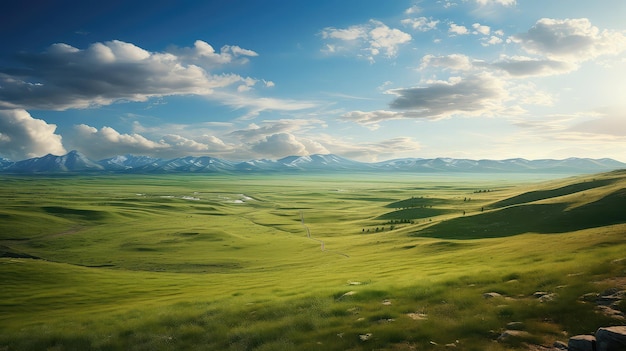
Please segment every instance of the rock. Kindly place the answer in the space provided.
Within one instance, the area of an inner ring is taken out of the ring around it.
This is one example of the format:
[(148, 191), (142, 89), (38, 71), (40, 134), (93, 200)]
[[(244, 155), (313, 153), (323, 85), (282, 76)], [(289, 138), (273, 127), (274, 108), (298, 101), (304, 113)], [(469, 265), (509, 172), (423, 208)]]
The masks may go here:
[(598, 293), (588, 293), (583, 295), (579, 298), (581, 301), (588, 302), (594, 302), (598, 299), (599, 295)]
[(370, 339), (373, 335), (372, 333), (368, 333), (364, 334), (360, 334), (359, 337), (361, 341), (366, 341)]
[(509, 322), (511, 323), (507, 323), (506, 327), (510, 330), (521, 330), (525, 327), (523, 322)]
[(383, 300), (382, 304), (387, 306), (392, 304), (392, 302), (388, 299), (384, 299), (386, 300)]
[(609, 306), (600, 305), (595, 309), (599, 312), (611, 318), (613, 318), (619, 320), (626, 320), (626, 317), (625, 317), (623, 312), (620, 311)]
[(505, 330), (498, 338), (497, 340), (501, 342), (506, 341), (512, 338), (527, 338), (531, 336), (531, 334), (525, 331), (517, 330)]
[(615, 326), (609, 327), (599, 328), (596, 332), (596, 341), (597, 351), (622, 351), (626, 350), (626, 326)]
[(417, 313), (408, 313), (407, 316), (412, 319), (415, 320), (425, 320), (427, 319), (427, 315), (424, 313), (419, 313), (415, 312)]
[(600, 294), (596, 300), (597, 304), (601, 305), (610, 306), (615, 306), (621, 302), (626, 296), (626, 291), (617, 289), (608, 289), (608, 290)]
[(534, 293), (533, 292), (533, 296), (536, 298), (542, 298), (540, 297), (550, 294), (547, 292), (542, 291), (538, 291)]
[(484, 293), (483, 296), (486, 299), (501, 297), (502, 297), (502, 295), (496, 292), (487, 292), (489, 293)]
[(567, 343), (560, 341), (555, 341), (553, 345), (556, 348), (562, 350), (568, 350), (568, 346)]
[(346, 297), (355, 295), (358, 292), (354, 291), (349, 291), (343, 294), (335, 300), (337, 300), (338, 301)]
[(568, 351), (596, 351), (596, 338), (591, 335), (578, 335), (570, 338), (568, 344)]

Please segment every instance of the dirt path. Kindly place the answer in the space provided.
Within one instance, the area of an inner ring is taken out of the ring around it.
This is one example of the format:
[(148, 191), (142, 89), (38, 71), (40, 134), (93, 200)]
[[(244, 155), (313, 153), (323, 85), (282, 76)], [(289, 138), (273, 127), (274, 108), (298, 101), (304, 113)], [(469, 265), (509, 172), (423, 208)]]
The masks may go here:
[(309, 227), (305, 224), (303, 211), (300, 211), (301, 223), (305, 230), (308, 238), (312, 240), (316, 241), (320, 243), (321, 251), (325, 251), (331, 253), (333, 253), (349, 258), (349, 255), (346, 254), (325, 249), (325, 244), (323, 240), (317, 239), (312, 237), (311, 234)]

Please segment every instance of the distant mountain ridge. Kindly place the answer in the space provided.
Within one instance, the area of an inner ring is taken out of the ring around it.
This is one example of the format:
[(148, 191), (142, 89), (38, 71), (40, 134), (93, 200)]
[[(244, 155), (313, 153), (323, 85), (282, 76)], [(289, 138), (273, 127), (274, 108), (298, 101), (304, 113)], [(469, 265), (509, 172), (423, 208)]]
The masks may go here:
[(596, 159), (582, 158), (528, 160), (519, 158), (500, 160), (480, 160), (445, 158), (426, 159), (422, 158), (404, 158), (372, 163), (355, 161), (332, 154), (323, 155), (319, 154), (304, 156), (289, 156), (277, 160), (263, 159), (244, 161), (232, 161), (206, 156), (189, 156), (170, 159), (161, 159), (148, 156), (122, 155), (96, 161), (90, 159), (78, 151), (73, 151), (61, 156), (49, 155), (15, 162), (0, 157), (0, 172), (7, 173), (78, 173), (83, 172), (136, 173), (226, 173), (299, 172), (403, 172), (426, 173), (451, 172), (500, 173), (594, 173), (626, 168), (626, 164), (609, 158)]

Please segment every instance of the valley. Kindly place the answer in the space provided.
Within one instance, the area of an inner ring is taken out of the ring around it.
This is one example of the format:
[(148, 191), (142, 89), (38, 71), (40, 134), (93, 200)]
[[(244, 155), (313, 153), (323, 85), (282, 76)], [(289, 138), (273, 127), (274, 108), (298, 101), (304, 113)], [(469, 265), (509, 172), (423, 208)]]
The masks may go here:
[[(557, 175), (369, 173), (297, 174), (86, 174), (4, 175), (0, 188), (0, 350), (370, 350), (439, 350), (453, 347), (465, 350), (528, 350), (535, 346), (550, 349), (556, 340), (567, 343), (568, 336), (593, 333), (600, 326), (625, 325), (626, 302), (618, 301), (611, 315), (599, 308), (594, 297), (611, 289), (626, 290), (626, 171), (565, 177)], [(502, 336), (512, 329), (525, 332)]]

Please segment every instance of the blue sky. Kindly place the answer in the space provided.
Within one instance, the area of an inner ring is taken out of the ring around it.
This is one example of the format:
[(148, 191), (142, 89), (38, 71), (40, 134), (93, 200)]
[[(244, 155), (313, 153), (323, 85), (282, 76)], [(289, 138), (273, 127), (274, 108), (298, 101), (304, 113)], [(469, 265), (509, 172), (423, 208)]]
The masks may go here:
[(579, 1), (563, 0), (451, 0), (429, 1), (382, 0), (252, 1), (150, 1), (41, 1), (27, 0), (3, 5), (0, 22), (3, 43), (0, 53), (0, 156), (15, 160), (52, 154), (61, 155), (75, 149), (96, 160), (126, 153), (167, 158), (191, 155), (205, 155), (236, 160), (333, 153), (363, 162), (405, 157), (449, 157), (474, 159), (604, 157), (626, 160), (626, 2), (622, 0)]

